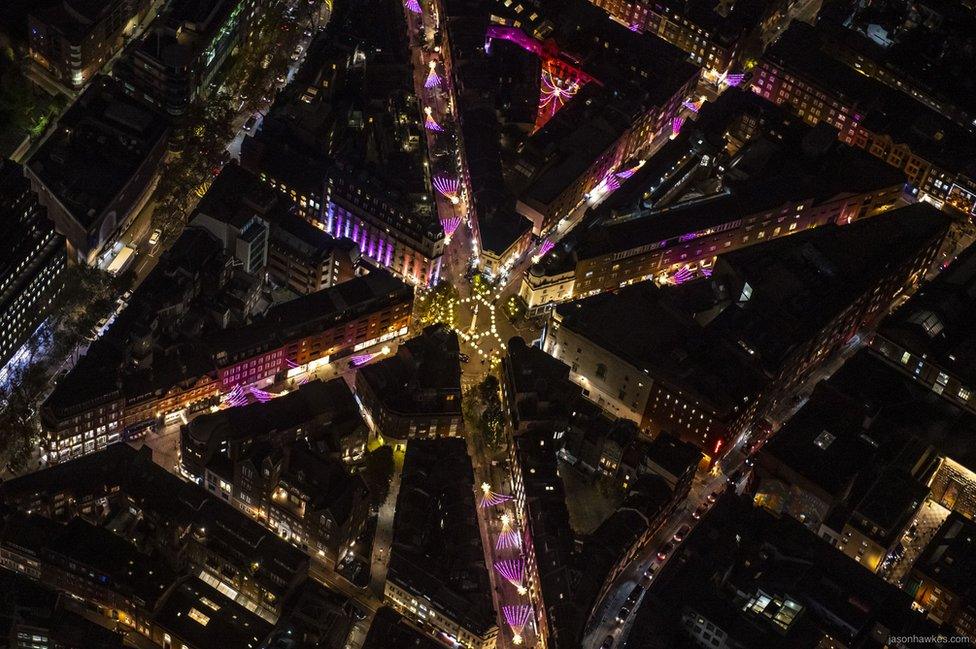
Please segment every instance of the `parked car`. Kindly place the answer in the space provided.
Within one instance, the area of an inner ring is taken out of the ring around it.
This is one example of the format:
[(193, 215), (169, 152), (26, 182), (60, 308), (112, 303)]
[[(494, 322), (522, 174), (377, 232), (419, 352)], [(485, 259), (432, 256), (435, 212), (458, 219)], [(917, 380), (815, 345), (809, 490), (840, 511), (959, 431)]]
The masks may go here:
[(252, 115), (247, 120), (244, 124), (243, 129), (246, 131), (250, 131), (255, 125), (257, 120), (256, 116)]
[(674, 545), (671, 541), (662, 546), (657, 555), (657, 559), (663, 563), (674, 549)]
[(150, 246), (154, 246), (158, 244), (162, 233), (161, 229), (157, 229), (159, 228), (153, 230), (149, 237), (148, 242)]
[(690, 525), (686, 524), (682, 524), (678, 529), (672, 537), (673, 541), (678, 542), (678, 543), (682, 542), (687, 535), (691, 529)]
[(614, 637), (611, 635), (607, 635), (604, 640), (600, 645), (600, 649), (611, 649), (614, 644)]
[(627, 620), (629, 616), (631, 611), (626, 605), (620, 608), (616, 617), (616, 622), (619, 624), (623, 624)]

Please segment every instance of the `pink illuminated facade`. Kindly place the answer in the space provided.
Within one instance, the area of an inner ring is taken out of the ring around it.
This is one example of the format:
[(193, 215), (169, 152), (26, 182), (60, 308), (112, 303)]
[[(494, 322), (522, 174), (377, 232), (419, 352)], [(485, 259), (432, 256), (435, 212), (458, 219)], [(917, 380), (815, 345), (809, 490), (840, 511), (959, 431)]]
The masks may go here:
[(344, 237), (352, 240), (359, 246), (362, 257), (403, 277), (416, 284), (434, 284), (439, 280), (446, 238), (445, 227), (441, 224), (433, 210), (433, 196), (425, 195), (419, 200), (392, 202), (385, 193), (371, 186), (365, 187), (355, 175), (337, 176), (328, 180), (322, 227), (335, 237)]

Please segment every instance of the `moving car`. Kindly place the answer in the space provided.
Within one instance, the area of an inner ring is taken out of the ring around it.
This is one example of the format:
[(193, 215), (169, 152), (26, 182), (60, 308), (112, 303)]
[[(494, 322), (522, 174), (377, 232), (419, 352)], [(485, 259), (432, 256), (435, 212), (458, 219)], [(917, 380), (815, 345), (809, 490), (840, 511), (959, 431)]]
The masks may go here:
[(255, 116), (253, 115), (248, 118), (243, 127), (244, 131), (250, 131), (255, 125), (257, 120)]
[(160, 239), (162, 233), (161, 229), (156, 228), (152, 232), (148, 240), (149, 245), (153, 246), (157, 245)]
[(708, 505), (706, 503), (702, 503), (692, 514), (692, 518), (696, 520), (700, 520), (702, 516), (706, 513), (708, 509)]

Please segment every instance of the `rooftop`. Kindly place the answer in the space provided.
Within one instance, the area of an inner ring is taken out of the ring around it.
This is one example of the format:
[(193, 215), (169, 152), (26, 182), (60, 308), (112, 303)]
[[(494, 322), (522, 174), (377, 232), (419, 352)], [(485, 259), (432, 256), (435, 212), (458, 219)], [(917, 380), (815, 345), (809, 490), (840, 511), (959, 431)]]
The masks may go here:
[(646, 457), (660, 467), (680, 480), (685, 475), (690, 471), (694, 472), (702, 458), (701, 452), (694, 445), (684, 442), (673, 436), (662, 433), (646, 446)]
[(556, 457), (558, 446), (552, 429), (540, 428), (512, 438), (515, 460), (520, 467), (529, 519), (528, 523), (539, 574), (542, 599), (547, 603), (547, 615), (553, 646), (559, 649), (576, 649), (579, 645), (579, 636), (583, 629), (587, 609), (576, 598), (581, 573), (577, 561), (576, 542), (565, 501), (565, 492)]
[(308, 423), (309, 435), (324, 428), (329, 430), (336, 426), (343, 430), (350, 426), (364, 426), (352, 393), (345, 381), (339, 377), (326, 382), (316, 379), (300, 385), (294, 391), (263, 403), (257, 402), (196, 417), (183, 427), (184, 434), (197, 443), (206, 445), (213, 437), (228, 441), (237, 440), (241, 441), (261, 439), (274, 432), (292, 430)]
[(444, 614), (476, 634), (486, 634), (495, 624), (490, 581), (477, 520), (472, 467), (463, 438), (442, 438), (431, 440), (411, 440), (407, 448), (396, 506), (388, 578), (407, 590), (427, 598)]
[(948, 373), (959, 377), (965, 385), (976, 386), (976, 332), (970, 324), (976, 320), (976, 247), (970, 247), (955, 260), (949, 268), (924, 285), (901, 307), (881, 323), (878, 329), (879, 334), (932, 363)]
[[(402, 4), (390, 0), (376, 2), (337, 4), (324, 33), (310, 43), (304, 63), (292, 82), (279, 93), (256, 135), (247, 137), (241, 151), (247, 167), (266, 172), (270, 178), (298, 191), (321, 191), (321, 184), (328, 178), (331, 196), (380, 212), (387, 212), (398, 229), (418, 239), (443, 237), (443, 231), (434, 212), (430, 173), (427, 167), (425, 132), (420, 120), (420, 108), (416, 102)], [(364, 186), (370, 188), (367, 198), (355, 192)]]
[(199, 647), (221, 646), (230, 649), (252, 649), (264, 641), (274, 627), (257, 615), (198, 578), (189, 578), (176, 586), (159, 609), (153, 615), (154, 622), (190, 646)]
[[(679, 309), (669, 297), (669, 292), (648, 281), (624, 287), (613, 293), (606, 293), (557, 306), (556, 311), (561, 320), (559, 325), (583, 336), (657, 380), (663, 381), (702, 400), (720, 416), (731, 417), (760, 390), (765, 380), (736, 353), (702, 327), (688, 314)], [(632, 335), (640, 330), (641, 336)]]
[(739, 345), (757, 360), (767, 373), (774, 375), (791, 352), (813, 337), (858, 298), (894, 270), (911, 261), (928, 246), (943, 237), (949, 225), (949, 218), (927, 203), (917, 203), (843, 226), (830, 224), (769, 242), (720, 255), (711, 281), (726, 286), (725, 296), (735, 296), (735, 303), (724, 309), (709, 326), (721, 332), (730, 343)]
[(914, 564), (913, 571), (918, 572), (941, 585), (963, 600), (966, 604), (973, 605), (976, 595), (976, 523), (956, 512), (952, 512), (932, 538)]
[(412, 296), (412, 288), (383, 269), (375, 269), (368, 274), (274, 306), (266, 312), (262, 318), (242, 327), (222, 331), (209, 341), (220, 365), (270, 336), (282, 340), (296, 338), (321, 329), (323, 322), (334, 326), (353, 319), (383, 303), (409, 302)]
[(167, 120), (160, 114), (123, 94), (120, 82), (105, 76), (98, 76), (58, 120), (57, 128), (31, 157), (26, 165), (45, 185), (83, 227), (90, 228), (118, 195), (169, 131)]
[(826, 51), (826, 30), (820, 30), (800, 21), (793, 21), (790, 27), (767, 51), (764, 57), (822, 89), (854, 105), (858, 121), (866, 128), (874, 132), (890, 135), (897, 142), (905, 142), (917, 153), (934, 162), (951, 166), (953, 171), (966, 171), (971, 174), (976, 168), (976, 160), (973, 155), (974, 139), (969, 132), (915, 99), (857, 71)]
[(359, 368), (357, 377), (371, 386), (373, 392), (386, 408), (399, 414), (461, 414), (461, 375), (459, 342), (456, 333), (443, 325), (430, 325), (421, 334), (402, 343), (394, 356)]
[[(727, 641), (745, 646), (790, 649), (818, 647), (827, 635), (849, 646), (866, 646), (879, 624), (895, 634), (913, 621), (910, 596), (871, 573), (789, 517), (776, 518), (743, 499), (726, 494), (698, 524), (651, 586), (637, 615), (633, 637), (640, 638), (650, 626), (659, 630), (658, 640), (679, 647), (690, 640), (681, 616), (697, 617), (715, 625), (730, 636)], [(654, 645), (637, 643), (637, 649)]]
[(444, 646), (427, 635), (417, 630), (391, 608), (385, 606), (378, 609), (369, 628), (362, 649), (389, 649), (393, 647), (400, 649), (440, 649)]
[[(627, 218), (590, 231), (577, 248), (579, 258), (586, 259), (651, 244), (661, 247), (676, 245), (682, 236), (693, 237), (719, 226), (752, 216), (757, 216), (792, 203), (805, 204), (808, 210), (847, 194), (866, 193), (903, 185), (905, 181), (902, 173), (863, 151), (835, 143), (826, 151), (812, 152), (802, 146), (802, 137), (772, 146), (776, 149), (749, 178), (739, 180), (728, 178), (723, 181), (723, 190), (716, 194), (679, 202), (663, 207), (628, 211)], [(748, 151), (732, 161), (749, 160)]]

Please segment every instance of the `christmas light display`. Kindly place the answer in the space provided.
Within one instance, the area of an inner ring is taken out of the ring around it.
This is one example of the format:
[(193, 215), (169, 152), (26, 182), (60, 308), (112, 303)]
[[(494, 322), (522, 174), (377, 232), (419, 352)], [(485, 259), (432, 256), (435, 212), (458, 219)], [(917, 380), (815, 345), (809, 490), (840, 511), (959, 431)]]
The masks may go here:
[(238, 384), (229, 392), (223, 396), (223, 403), (230, 407), (234, 408), (246, 405), (254, 401), (264, 403), (278, 396), (271, 393), (257, 388), (253, 386), (244, 387)]
[(692, 278), (693, 272), (686, 267), (682, 267), (673, 277), (675, 284), (680, 284)]
[(521, 588), (523, 577), (523, 563), (522, 559), (516, 559), (512, 560), (505, 560), (497, 561), (493, 564), (497, 572), (515, 586)]
[(540, 91), (540, 101), (539, 105), (540, 111), (547, 111), (550, 117), (553, 115), (573, 97), (579, 91), (579, 85), (576, 83), (570, 83), (564, 87), (552, 75), (547, 69), (543, 68), (542, 75), (542, 85)]
[[(512, 520), (511, 515), (506, 512), (501, 517), (502, 529), (496, 541), (496, 550), (501, 550), (514, 548), (521, 549), (521, 539), (517, 530), (512, 528)], [(482, 489), (487, 485), (483, 484)]]
[(702, 103), (701, 101), (686, 101), (682, 103), (682, 106), (690, 110), (695, 113), (698, 113), (701, 107)]
[(680, 133), (682, 127), (685, 120), (685, 118), (681, 116), (675, 116), (672, 121), (672, 134), (676, 135)]
[(539, 248), (538, 254), (540, 257), (544, 256), (555, 247), (555, 243), (548, 239), (545, 239)]
[(436, 71), (436, 62), (430, 61), (428, 64), (429, 72), (425, 81), (424, 88), (430, 89), (441, 85), (443, 79)]
[(734, 74), (731, 74), (726, 77), (725, 83), (731, 87), (737, 87), (741, 84), (744, 79), (745, 75), (742, 73), (738, 73)]
[(424, 107), (425, 117), (425, 129), (436, 132), (442, 132), (443, 128), (433, 119), (432, 115), (432, 111), (430, 107)]
[(458, 195), (460, 187), (458, 180), (444, 176), (435, 176), (432, 182), (434, 188), (446, 198), (450, 200), (452, 204), (458, 204), (460, 200)]
[(525, 604), (510, 606), (503, 606), (502, 610), (506, 621), (512, 630), (513, 634), (513, 643), (518, 644), (522, 644), (522, 639), (521, 634), (531, 617), (532, 611), (532, 606)]
[(243, 387), (238, 383), (234, 388), (223, 397), (223, 401), (231, 407), (239, 407), (248, 403), (247, 395)]
[(405, 4), (406, 8), (413, 13), (417, 14), (421, 14), (422, 10), (418, 0), (407, 0)]
[[(482, 483), (481, 488), (483, 495), (480, 505), (483, 508), (492, 507), (513, 500), (510, 495), (499, 494), (491, 491), (490, 485), (487, 483)], [(503, 525), (507, 526), (510, 519), (506, 513), (502, 518)]]
[(443, 219), (440, 221), (446, 237), (450, 238), (457, 230), (461, 222), (461, 218), (456, 216)]
[(350, 363), (351, 363), (353, 367), (358, 367), (367, 363), (377, 355), (374, 353), (368, 353), (354, 356), (350, 359)]
[(635, 166), (615, 172), (615, 176), (619, 179), (624, 180), (629, 178), (633, 176), (643, 165), (643, 160)]

